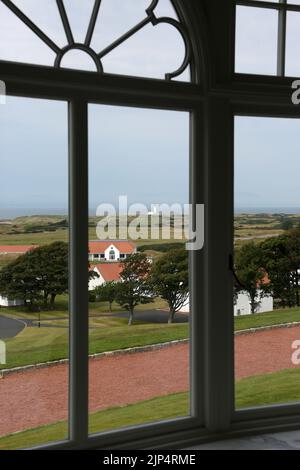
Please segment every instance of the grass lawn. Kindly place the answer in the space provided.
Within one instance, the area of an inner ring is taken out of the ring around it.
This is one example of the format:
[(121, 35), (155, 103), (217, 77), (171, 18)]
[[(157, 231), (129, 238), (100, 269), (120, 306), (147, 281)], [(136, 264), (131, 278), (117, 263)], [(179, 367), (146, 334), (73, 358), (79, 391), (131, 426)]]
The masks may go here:
[(300, 368), (296, 368), (294, 369), (289, 369), (278, 372), (255, 376), (247, 378), (237, 381), (236, 386), (236, 408), (243, 408), (274, 404), (290, 403), (293, 402), (300, 401)]
[(300, 322), (300, 308), (293, 308), (289, 309), (284, 309), (276, 310), (272, 312), (236, 317), (235, 318), (235, 331), (253, 328), (283, 324), (295, 322)]
[[(158, 299), (155, 303), (139, 306), (136, 311), (135, 324), (131, 327), (127, 327), (127, 319), (108, 316), (108, 304), (104, 302), (90, 304), (90, 354), (99, 353), (112, 350), (153, 344), (188, 338), (188, 324), (152, 324), (139, 321), (139, 312), (150, 309), (163, 308), (167, 305)], [(61, 296), (58, 300), (55, 311), (40, 312), (42, 324), (47, 324), (50, 328), (44, 327), (40, 328), (32, 327), (27, 327), (16, 337), (6, 341), (8, 363), (0, 368), (10, 368), (39, 362), (52, 361), (68, 357), (68, 322), (67, 297)], [(300, 309), (294, 308), (292, 309), (283, 309), (268, 313), (245, 316), (235, 318), (235, 330), (237, 331), (245, 329), (294, 322), (300, 322)], [(12, 317), (23, 319), (32, 319), (36, 325), (38, 318), (37, 312), (28, 312), (21, 308), (2, 308), (0, 313)], [(121, 308), (117, 304), (113, 304), (113, 312), (120, 312)]]
[[(187, 416), (189, 412), (188, 397), (188, 393), (180, 393), (164, 397), (160, 397), (130, 405), (122, 407), (116, 407), (94, 413), (90, 417), (89, 430), (91, 434), (112, 430), (123, 427), (180, 417)], [(10, 435), (6, 437), (0, 438), (0, 450), (10, 450), (29, 447), (58, 440), (64, 440), (67, 436), (67, 423), (64, 421), (52, 425), (44, 426), (30, 430)]]
[[(159, 343), (188, 338), (188, 324), (152, 324), (138, 321), (138, 310), (136, 313), (136, 320), (134, 325), (128, 327), (126, 318), (121, 318), (106, 316), (100, 312), (96, 313), (96, 308), (90, 318), (90, 339), (89, 348), (91, 354)], [(67, 316), (63, 319), (55, 319), (55, 314), (57, 318), (62, 318), (62, 312), (44, 312), (45, 318), (42, 316), (42, 323), (48, 323), (50, 327), (27, 327), (18, 335), (14, 338), (6, 340), (7, 354), (7, 365), (0, 365), (0, 369), (10, 368), (32, 364), (41, 362), (52, 361), (68, 357), (68, 323)], [(37, 319), (36, 314), (32, 314), (33, 319)], [(16, 317), (21, 318), (21, 316), (15, 312)], [(3, 309), (3, 313), (7, 310), (11, 309)], [(44, 319), (49, 317), (49, 321)]]

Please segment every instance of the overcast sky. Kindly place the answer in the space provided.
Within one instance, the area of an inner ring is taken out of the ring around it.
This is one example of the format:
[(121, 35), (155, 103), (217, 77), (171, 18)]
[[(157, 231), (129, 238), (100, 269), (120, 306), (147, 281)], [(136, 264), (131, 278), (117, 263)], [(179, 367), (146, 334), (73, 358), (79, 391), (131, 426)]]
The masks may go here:
[[(122, 108), (92, 105), (89, 110), (90, 138), (90, 207), (94, 209), (101, 202), (116, 202), (117, 196), (127, 194), (130, 202), (152, 203), (188, 202), (189, 118), (187, 113)], [(67, 202), (67, 104), (63, 103), (9, 97), (5, 106), (0, 105), (0, 145), (1, 161), (0, 184), (0, 217), (6, 216), (8, 211), (66, 210)], [(236, 118), (235, 179), (235, 207), (261, 208), (270, 207), (300, 207), (300, 186), (298, 182), (300, 171), (300, 145), (299, 141), (300, 121), (279, 119)], [(103, 59), (103, 65), (106, 72), (163, 78), (165, 73), (177, 69), (184, 57), (183, 41), (177, 31), (169, 25), (149, 26)], [(237, 15), (237, 34), (236, 71), (273, 74), (276, 70), (277, 30), (277, 15), (275, 11), (239, 7)], [(47, 65), (53, 65), (54, 54), (0, 2), (0, 58)], [(101, 10), (91, 46), (98, 52), (142, 19), (151, 0), (102, 0)], [(54, 0), (15, 0), (16, 4), (60, 47), (66, 46), (66, 39)], [(83, 42), (94, 0), (65, 0), (65, 5), (76, 41)], [(288, 14), (287, 55), (287, 73), (300, 77), (300, 14)], [(64, 66), (94, 70), (94, 63), (82, 53), (70, 53), (63, 61)], [(168, 0), (161, 0), (156, 15), (177, 17)], [(187, 72), (180, 80), (188, 80)]]

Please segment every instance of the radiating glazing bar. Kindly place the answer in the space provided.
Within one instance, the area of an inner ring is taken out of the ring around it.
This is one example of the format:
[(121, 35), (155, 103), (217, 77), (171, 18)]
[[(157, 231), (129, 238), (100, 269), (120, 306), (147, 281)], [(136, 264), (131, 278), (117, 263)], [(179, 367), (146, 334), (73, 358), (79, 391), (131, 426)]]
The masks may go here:
[(5, 4), (21, 21), (25, 24), (50, 48), (56, 53), (60, 53), (60, 48), (37, 26), (14, 4), (9, 0), (1, 0), (3, 4)]
[(70, 45), (74, 44), (74, 39), (70, 25), (68, 18), (63, 1), (64, 0), (56, 0), (58, 8), (63, 25), (68, 42)]

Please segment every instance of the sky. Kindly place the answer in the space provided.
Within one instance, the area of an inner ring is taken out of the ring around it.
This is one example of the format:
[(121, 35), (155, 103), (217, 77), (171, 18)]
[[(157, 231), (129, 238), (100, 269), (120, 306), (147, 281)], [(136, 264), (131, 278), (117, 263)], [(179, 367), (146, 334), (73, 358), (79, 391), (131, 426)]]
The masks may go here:
[[(188, 203), (189, 143), (189, 113), (92, 105), (89, 108), (89, 154), (90, 208), (92, 213), (100, 202), (116, 203), (118, 195), (127, 195), (130, 203)], [(68, 202), (67, 185), (68, 136), (67, 125), (67, 103), (9, 97), (6, 105), (0, 105), (0, 149), (1, 161), (0, 184), (0, 219), (8, 214), (29, 211), (33, 213), (66, 211)], [(297, 181), (300, 168), (299, 137), (300, 121), (268, 118), (235, 118), (235, 208), (300, 207), (300, 186)], [(104, 58), (103, 65), (106, 72), (161, 78), (168, 72), (176, 70), (184, 58), (184, 45), (179, 33), (169, 25), (149, 26)], [(255, 8), (237, 7), (237, 26), (236, 72), (275, 74), (277, 47), (277, 12)], [(54, 53), (46, 46), (0, 2), (0, 58), (52, 66), (54, 59)], [(152, 0), (103, 0), (92, 43), (93, 50), (99, 51), (145, 17), (145, 10)], [(16, 4), (60, 47), (66, 46), (66, 39), (54, 0), (14, 0)], [(76, 42), (83, 42), (94, 1), (90, 0), (65, 0), (65, 6)], [(300, 77), (300, 13), (289, 13), (287, 35), (287, 73)], [(84, 53), (73, 52), (65, 56), (62, 66), (94, 70), (94, 65)], [(177, 18), (169, 0), (160, 0), (156, 15)], [(179, 79), (188, 80), (190, 75), (186, 73)]]

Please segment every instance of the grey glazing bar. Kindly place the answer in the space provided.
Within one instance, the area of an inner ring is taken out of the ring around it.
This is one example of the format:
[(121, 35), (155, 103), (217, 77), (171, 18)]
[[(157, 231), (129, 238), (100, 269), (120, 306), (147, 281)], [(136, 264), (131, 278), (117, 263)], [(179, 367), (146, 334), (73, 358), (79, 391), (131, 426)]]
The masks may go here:
[(90, 45), (95, 27), (98, 16), (99, 11), (101, 4), (101, 0), (95, 0), (95, 2), (89, 25), (85, 41), (85, 45), (87, 46), (91, 46)]
[(74, 44), (74, 39), (70, 25), (68, 18), (63, 1), (64, 0), (56, 0), (60, 15), (68, 42), (70, 45)]
[[(281, 9), (278, 13), (278, 36), (277, 67), (277, 76), (285, 76), (285, 67), (286, 45), (286, 34), (287, 14), (286, 9)], [(286, 6), (286, 0), (279, 0), (279, 4)]]
[(300, 4), (291, 4), (287, 2), (283, 3), (279, 3), (263, 1), (249, 0), (237, 0), (235, 4), (242, 6), (246, 6), (259, 8), (268, 9), (283, 10), (296, 11), (300, 12)]
[(28, 18), (20, 9), (9, 0), (0, 0), (25, 24), (45, 43), (55, 52), (57, 53), (61, 50), (60, 49), (49, 37)]
[(70, 235), (70, 319), (70, 399), (69, 403), (70, 415), (70, 439), (80, 447), (86, 442), (88, 435), (88, 127), (87, 104), (84, 100), (74, 99), (69, 104), (69, 143), (70, 155), (69, 159), (70, 191)]
[(101, 51), (97, 56), (101, 59), (106, 55), (109, 53), (114, 49), (120, 45), (125, 41), (152, 21), (152, 17), (148, 16), (134, 27), (115, 41), (107, 47)]

